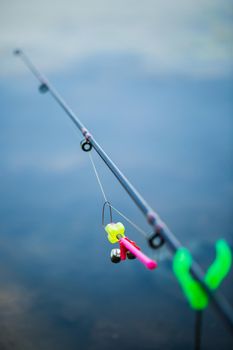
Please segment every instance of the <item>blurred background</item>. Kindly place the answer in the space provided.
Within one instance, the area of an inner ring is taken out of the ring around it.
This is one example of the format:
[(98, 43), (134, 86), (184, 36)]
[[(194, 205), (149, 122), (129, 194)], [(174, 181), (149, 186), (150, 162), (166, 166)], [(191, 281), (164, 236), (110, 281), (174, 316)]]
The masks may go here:
[[(172, 257), (165, 246), (160, 252), (151, 250), (144, 238), (125, 222), (127, 235), (138, 243), (144, 252), (159, 261), (159, 268), (153, 272), (147, 270), (137, 261), (128, 261), (115, 265), (109, 259), (111, 247), (101, 226), (101, 216), (103, 200), (87, 154), (81, 151), (79, 143), (82, 137), (64, 113), (48, 94), (40, 95), (37, 91), (38, 83), (20, 60), (11, 54), (15, 48), (22, 47), (51, 81), (106, 151), (149, 203), (161, 216), (183, 244), (189, 248), (205, 271), (215, 256), (214, 244), (218, 238), (225, 238), (232, 246), (233, 206), (233, 168), (232, 159), (233, 141), (232, 100), (233, 72), (233, 5), (231, 0), (147, 0), (143, 1), (121, 0), (68, 0), (64, 1), (0, 0), (0, 202), (0, 350), (63, 349), (114, 350), (191, 349), (193, 345), (194, 325), (194, 313), (189, 307), (172, 272)], [(109, 200), (147, 232), (151, 231), (144, 218), (105, 166), (93, 152), (94, 159)], [(233, 337), (210, 306), (204, 316), (203, 349), (232, 349)], [(229, 302), (233, 303), (232, 271), (220, 288)]]

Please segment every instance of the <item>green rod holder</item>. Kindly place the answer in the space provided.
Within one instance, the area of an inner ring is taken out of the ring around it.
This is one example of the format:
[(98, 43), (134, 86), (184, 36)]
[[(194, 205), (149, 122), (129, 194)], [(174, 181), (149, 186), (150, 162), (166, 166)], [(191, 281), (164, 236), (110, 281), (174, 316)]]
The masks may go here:
[[(192, 256), (188, 250), (189, 249), (183, 248), (178, 249), (173, 259), (173, 269), (174, 273), (177, 278), (186, 297), (191, 307), (196, 310), (201, 310), (205, 309), (208, 305), (208, 296), (201, 286), (190, 273), (190, 269), (192, 265)], [(213, 290), (217, 289), (230, 270), (232, 262), (232, 253), (230, 248), (228, 244), (225, 240), (221, 239), (216, 242), (216, 257), (214, 261), (210, 266), (207, 271), (204, 279), (209, 288)]]

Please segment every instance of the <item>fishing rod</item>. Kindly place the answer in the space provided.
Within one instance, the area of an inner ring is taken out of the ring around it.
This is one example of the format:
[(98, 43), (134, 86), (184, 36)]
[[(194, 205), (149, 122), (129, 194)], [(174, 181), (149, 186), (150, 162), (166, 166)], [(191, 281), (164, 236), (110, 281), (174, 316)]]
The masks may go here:
[[(175, 236), (154, 210), (150, 206), (138, 191), (134, 187), (127, 178), (105, 152), (97, 142), (93, 136), (76, 115), (46, 78), (41, 73), (37, 67), (32, 62), (26, 54), (20, 48), (14, 51), (15, 55), (19, 56), (27, 67), (40, 83), (39, 88), (40, 92), (50, 92), (51, 95), (60, 106), (83, 135), (85, 139), (85, 147), (94, 148), (97, 153), (102, 159), (134, 202), (144, 215), (149, 223), (153, 228), (154, 232), (148, 240), (150, 247), (155, 249), (160, 247), (165, 242), (173, 254), (175, 254), (183, 247)], [(194, 260), (190, 268), (190, 272), (193, 277), (200, 285), (210, 299), (215, 309), (227, 326), (233, 331), (233, 310), (222, 294), (213, 291), (205, 280), (204, 274), (199, 265)]]

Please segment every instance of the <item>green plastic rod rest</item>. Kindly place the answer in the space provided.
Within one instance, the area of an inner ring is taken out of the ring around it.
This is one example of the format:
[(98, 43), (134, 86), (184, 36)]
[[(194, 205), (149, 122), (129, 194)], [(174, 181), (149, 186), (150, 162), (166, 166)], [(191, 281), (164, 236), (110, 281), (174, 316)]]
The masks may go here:
[(228, 244), (225, 240), (221, 239), (216, 242), (216, 257), (214, 261), (210, 266), (205, 276), (205, 281), (208, 285), (210, 288), (214, 290), (218, 288), (224, 278), (226, 277), (230, 270), (232, 262), (232, 253), (230, 248)]
[[(201, 286), (193, 277), (190, 272), (190, 270), (192, 263), (192, 257), (189, 251), (185, 248), (180, 248), (176, 253), (173, 260), (173, 269), (174, 273), (179, 281), (184, 293), (192, 308), (196, 310), (202, 310), (208, 306), (208, 297), (207, 295)], [(205, 281), (209, 287), (213, 290), (217, 289), (223, 280), (227, 275), (230, 269), (232, 262), (232, 255), (231, 250), (229, 246), (225, 240), (221, 239), (216, 242), (216, 257), (213, 263), (209, 267), (205, 276)]]

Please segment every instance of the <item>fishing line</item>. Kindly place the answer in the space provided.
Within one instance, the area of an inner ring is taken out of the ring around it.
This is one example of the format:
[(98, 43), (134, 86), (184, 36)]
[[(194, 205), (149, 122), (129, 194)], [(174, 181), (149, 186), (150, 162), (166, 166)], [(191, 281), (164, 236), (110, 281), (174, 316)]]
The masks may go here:
[(95, 165), (94, 160), (91, 154), (91, 152), (88, 152), (91, 163), (99, 185), (101, 191), (104, 199), (106, 204), (107, 202), (110, 208), (116, 212), (123, 218), (133, 227), (140, 233), (145, 237), (148, 238), (149, 236), (147, 233), (131, 220), (120, 211), (113, 206), (112, 205), (108, 200), (101, 181), (97, 169)]
[(96, 176), (100, 189), (104, 198), (105, 203), (106, 202), (109, 202), (106, 196), (104, 189), (97, 171), (96, 167), (94, 163), (93, 156), (92, 158), (91, 152), (87, 152), (89, 153), (89, 157), (94, 170), (94, 172)]
[(140, 233), (145, 237), (147, 238), (150, 236), (147, 233), (136, 224), (127, 217), (121, 212), (110, 204), (111, 208), (116, 212), (130, 224)]

